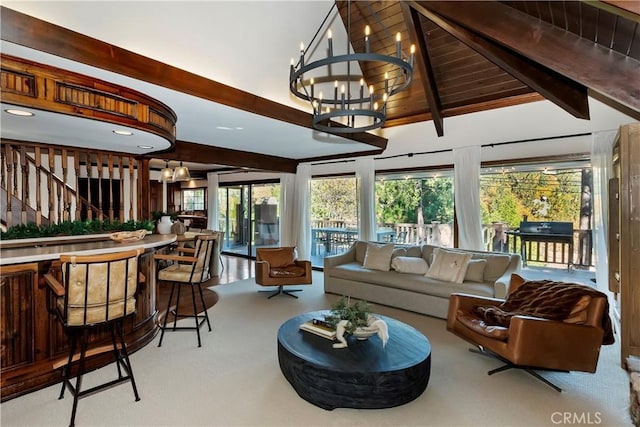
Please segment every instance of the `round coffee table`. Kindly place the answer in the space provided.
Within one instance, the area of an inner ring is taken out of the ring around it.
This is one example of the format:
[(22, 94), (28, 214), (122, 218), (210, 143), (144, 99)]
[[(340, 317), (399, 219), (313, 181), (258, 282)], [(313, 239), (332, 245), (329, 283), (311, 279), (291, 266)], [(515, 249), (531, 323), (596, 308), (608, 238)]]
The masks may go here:
[(283, 374), (302, 398), (319, 407), (330, 410), (338, 407), (367, 409), (399, 406), (415, 399), (426, 389), (429, 380), (431, 363), (431, 347), (426, 337), (414, 328), (395, 319), (377, 315), (388, 324), (389, 340), (384, 350), (378, 335), (362, 341), (347, 336), (348, 347), (343, 349), (333, 349), (332, 341), (298, 329), (301, 324), (314, 318), (324, 319), (329, 310), (305, 313), (290, 319), (280, 326), (277, 336), (279, 365)]

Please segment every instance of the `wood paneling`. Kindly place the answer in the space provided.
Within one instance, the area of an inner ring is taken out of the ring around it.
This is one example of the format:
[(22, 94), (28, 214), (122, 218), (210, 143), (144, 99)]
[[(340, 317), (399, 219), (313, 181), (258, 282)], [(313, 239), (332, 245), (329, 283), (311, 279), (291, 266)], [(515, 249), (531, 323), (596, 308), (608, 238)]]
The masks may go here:
[(3, 102), (22, 106), (115, 123), (139, 129), (159, 135), (173, 144), (175, 140), (175, 125), (177, 118), (173, 110), (163, 103), (137, 91), (58, 68), (3, 54), (1, 58), (0, 87), (3, 93)]
[(610, 222), (609, 262), (610, 288), (619, 290), (615, 297), (620, 318), (621, 364), (626, 367), (626, 358), (630, 355), (640, 357), (640, 191), (640, 122), (629, 125), (621, 126), (614, 147), (613, 179), (610, 188), (610, 204), (616, 204), (611, 213), (619, 216)]

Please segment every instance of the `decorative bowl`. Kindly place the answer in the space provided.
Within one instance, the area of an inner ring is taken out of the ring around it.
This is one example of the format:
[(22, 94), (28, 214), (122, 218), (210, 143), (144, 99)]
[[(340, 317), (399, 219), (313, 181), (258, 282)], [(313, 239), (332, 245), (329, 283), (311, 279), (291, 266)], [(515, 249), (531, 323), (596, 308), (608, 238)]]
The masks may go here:
[(121, 243), (128, 243), (138, 241), (143, 239), (147, 235), (147, 231), (143, 229), (135, 231), (129, 232), (117, 232), (110, 235), (110, 239)]
[(365, 340), (376, 334), (378, 332), (377, 329), (375, 329), (368, 327), (358, 327), (352, 334), (356, 339), (361, 340)]

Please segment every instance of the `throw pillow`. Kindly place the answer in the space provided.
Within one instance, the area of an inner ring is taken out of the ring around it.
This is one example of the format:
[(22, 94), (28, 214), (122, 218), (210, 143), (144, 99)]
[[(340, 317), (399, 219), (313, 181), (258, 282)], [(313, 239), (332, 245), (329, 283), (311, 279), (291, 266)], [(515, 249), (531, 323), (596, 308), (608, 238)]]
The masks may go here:
[(479, 282), (484, 282), (484, 270), (487, 263), (486, 259), (471, 259), (468, 264), (468, 266), (465, 274), (464, 281)]
[(390, 267), (391, 259), (394, 247), (393, 243), (383, 245), (379, 245), (368, 243), (367, 249), (364, 260), (363, 266), (369, 269), (385, 271), (389, 271)]
[(451, 252), (438, 247), (434, 252), (435, 254), (434, 260), (425, 276), (431, 278), (444, 281), (456, 283), (462, 283), (464, 279), (469, 261), (472, 257), (472, 253)]
[(427, 272), (429, 267), (426, 261), (421, 258), (413, 257), (399, 256), (392, 259), (391, 267), (395, 270), (401, 273), (419, 274), (423, 276)]

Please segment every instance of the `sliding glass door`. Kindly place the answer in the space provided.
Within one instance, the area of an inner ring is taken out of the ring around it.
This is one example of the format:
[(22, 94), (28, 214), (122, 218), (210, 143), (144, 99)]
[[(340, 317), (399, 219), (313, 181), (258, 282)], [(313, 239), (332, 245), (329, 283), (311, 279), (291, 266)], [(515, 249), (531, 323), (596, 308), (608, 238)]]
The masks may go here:
[(278, 246), (280, 242), (280, 214), (279, 209), (281, 188), (279, 183), (258, 183), (250, 184), (243, 183), (239, 184), (221, 184), (219, 191), (219, 219), (220, 229), (226, 232), (223, 247), (224, 252), (250, 257), (254, 257), (256, 247)]

